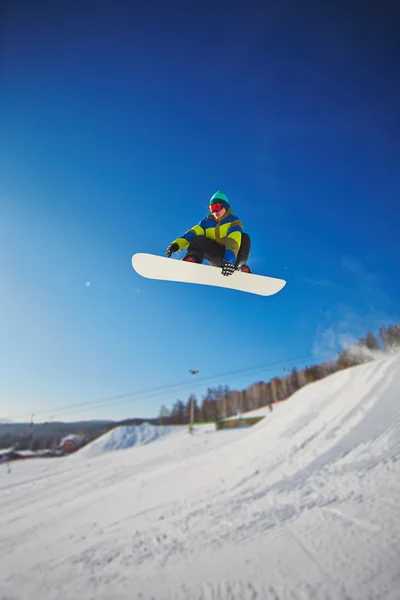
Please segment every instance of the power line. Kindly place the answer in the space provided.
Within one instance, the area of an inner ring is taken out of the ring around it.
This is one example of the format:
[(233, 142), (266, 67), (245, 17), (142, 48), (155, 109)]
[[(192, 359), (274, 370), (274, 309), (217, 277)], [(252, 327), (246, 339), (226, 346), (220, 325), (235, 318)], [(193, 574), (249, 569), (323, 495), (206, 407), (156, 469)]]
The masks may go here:
[[(156, 388), (158, 391), (154, 393), (153, 390), (148, 390), (143, 392), (136, 398), (132, 398), (133, 395), (136, 395), (140, 393), (127, 394), (127, 397), (116, 402), (115, 405), (118, 406), (127, 402), (133, 404), (143, 400), (146, 396), (150, 395), (152, 398), (166, 395), (167, 393), (172, 394), (174, 389), (175, 392), (188, 387), (189, 383), (186, 381), (179, 384), (173, 384), (170, 386), (161, 386), (160, 388)], [(227, 376), (229, 375), (231, 381), (241, 376), (245, 373), (255, 373), (265, 369), (265, 364), (261, 367), (248, 368), (244, 370), (236, 370), (223, 374), (196, 380), (199, 382), (210, 381), (214, 381), (216, 377)], [(90, 404), (96, 403), (96, 407), (98, 408), (107, 404), (113, 401), (115, 397), (109, 397), (103, 399), (91, 402)], [(74, 405), (79, 407), (73, 412), (82, 412), (83, 410), (87, 410), (87, 404), (85, 403), (81, 405)], [(73, 407), (69, 407), (55, 413), (66, 412), (70, 412)], [(271, 367), (273, 367), (274, 363), (271, 363)]]
[[(169, 392), (177, 392), (181, 389), (187, 388), (189, 383), (186, 379), (177, 383), (162, 385), (133, 392), (128, 392), (71, 405), (67, 405), (56, 407), (49, 411), (49, 409), (36, 411), (35, 416), (52, 413), (53, 416), (62, 412), (71, 411), (80, 411), (91, 406), (102, 406), (110, 402), (114, 402), (117, 406), (129, 401), (133, 403), (139, 401), (148, 396), (157, 396), (164, 395)], [(239, 375), (248, 374), (290, 362), (309, 359), (311, 355), (299, 356), (251, 367), (218, 373), (211, 376), (207, 376), (197, 379), (198, 383), (206, 383), (222, 377), (230, 377), (234, 379)]]
[[(189, 380), (183, 380), (176, 383), (159, 385), (153, 388), (149, 388), (137, 391), (127, 392), (93, 400), (70, 405), (66, 405), (49, 409), (36, 411), (35, 416), (42, 415), (51, 413), (53, 417), (57, 414), (64, 412), (79, 412), (93, 406), (102, 406), (111, 402), (118, 406), (127, 402), (135, 403), (149, 396), (160, 396), (187, 388), (189, 384)], [(255, 366), (218, 373), (210, 376), (205, 376), (197, 379), (197, 385), (213, 381), (218, 378), (229, 377), (233, 379), (243, 375), (257, 372), (297, 361), (305, 361), (312, 357), (312, 353), (305, 356), (297, 356)]]

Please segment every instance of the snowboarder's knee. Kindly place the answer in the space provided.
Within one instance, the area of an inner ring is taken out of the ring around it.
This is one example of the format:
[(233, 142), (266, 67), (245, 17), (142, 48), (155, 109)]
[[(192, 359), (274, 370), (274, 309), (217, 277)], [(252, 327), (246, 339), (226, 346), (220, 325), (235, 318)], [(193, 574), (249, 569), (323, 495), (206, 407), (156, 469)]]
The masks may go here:
[(203, 245), (206, 238), (204, 235), (198, 234), (192, 238), (189, 245), (192, 246), (196, 246)]

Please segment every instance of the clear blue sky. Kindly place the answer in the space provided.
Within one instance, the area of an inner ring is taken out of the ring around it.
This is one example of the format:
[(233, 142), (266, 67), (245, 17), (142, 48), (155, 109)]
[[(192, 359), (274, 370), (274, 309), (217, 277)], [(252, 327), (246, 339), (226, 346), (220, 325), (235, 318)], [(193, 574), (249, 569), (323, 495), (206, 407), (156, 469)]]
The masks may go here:
[[(47, 419), (115, 418), (158, 415), (160, 405), (188, 398), (191, 388), (190, 368), (198, 369), (198, 394), (219, 383), (238, 389), (281, 373), (283, 368), (310, 364), (335, 355), (341, 344), (399, 319), (400, 282), (399, 123), (400, 87), (399, 18), (390, 4), (362, 3), (362, 11), (347, 3), (291, 2), (202, 3), (108, 3), (12, 2), (2, 4), (0, 86), (0, 417)], [(255, 272), (287, 278), (287, 287), (275, 297), (263, 298), (223, 289), (145, 280), (133, 271), (130, 258), (135, 251), (162, 254), (171, 241), (207, 214), (208, 199), (218, 189), (224, 190), (253, 241), (249, 264)], [(131, 396), (96, 404), (97, 400), (131, 392)], [(164, 388), (164, 394), (148, 392), (154, 388)]]

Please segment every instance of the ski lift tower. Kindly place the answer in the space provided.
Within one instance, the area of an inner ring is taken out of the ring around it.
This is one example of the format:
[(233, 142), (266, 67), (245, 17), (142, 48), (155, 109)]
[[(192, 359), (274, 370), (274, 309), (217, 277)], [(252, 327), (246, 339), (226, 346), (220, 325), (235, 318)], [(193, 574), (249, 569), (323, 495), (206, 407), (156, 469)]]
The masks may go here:
[[(191, 399), (190, 412), (190, 416), (189, 433), (193, 433), (194, 412), (194, 404), (195, 392), (195, 388), (194, 379), (193, 381), (192, 394)], [(192, 376), (196, 375), (199, 371), (194, 369), (190, 369), (189, 372)]]

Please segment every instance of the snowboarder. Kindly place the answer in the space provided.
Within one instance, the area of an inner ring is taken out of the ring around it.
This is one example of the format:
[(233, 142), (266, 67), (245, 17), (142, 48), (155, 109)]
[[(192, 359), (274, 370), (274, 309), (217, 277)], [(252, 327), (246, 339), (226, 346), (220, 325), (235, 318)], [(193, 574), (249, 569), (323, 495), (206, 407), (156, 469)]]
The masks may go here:
[(225, 276), (231, 275), (236, 270), (252, 273), (247, 264), (251, 244), (249, 235), (243, 231), (243, 226), (241, 220), (233, 214), (227, 196), (222, 191), (218, 191), (211, 198), (209, 204), (210, 213), (196, 225), (186, 232), (180, 237), (171, 242), (166, 251), (166, 255), (170, 257), (172, 253), (182, 250), (187, 247), (187, 251), (182, 260), (190, 262), (201, 263), (206, 259), (212, 266), (221, 267), (221, 273)]

